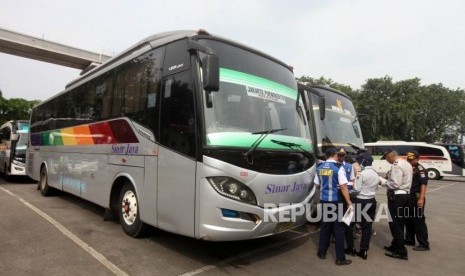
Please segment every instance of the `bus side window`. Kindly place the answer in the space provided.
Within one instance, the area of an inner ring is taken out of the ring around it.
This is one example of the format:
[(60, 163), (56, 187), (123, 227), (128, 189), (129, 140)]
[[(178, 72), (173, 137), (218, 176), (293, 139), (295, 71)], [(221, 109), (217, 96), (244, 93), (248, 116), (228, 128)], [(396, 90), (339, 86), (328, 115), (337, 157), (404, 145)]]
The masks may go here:
[(192, 87), (190, 80), (190, 71), (184, 71), (184, 72), (165, 78), (164, 83), (163, 92), (161, 100), (160, 127), (160, 140), (161, 144), (188, 156), (195, 157), (195, 128), (194, 97)]

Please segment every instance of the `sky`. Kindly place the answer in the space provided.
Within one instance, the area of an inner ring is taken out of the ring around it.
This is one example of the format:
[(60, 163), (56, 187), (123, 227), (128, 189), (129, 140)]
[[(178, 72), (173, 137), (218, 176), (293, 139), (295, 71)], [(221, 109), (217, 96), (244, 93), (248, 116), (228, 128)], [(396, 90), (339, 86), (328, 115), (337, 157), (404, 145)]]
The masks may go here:
[[(58, 0), (2, 0), (0, 11), (0, 28), (6, 29), (98, 53), (116, 55), (148, 36), (156, 33), (174, 30), (195, 30), (202, 28), (211, 33), (232, 39), (267, 53), (292, 66), (296, 77), (307, 76), (318, 78), (322, 76), (358, 89), (369, 79), (390, 76), (396, 81), (420, 77), (422, 85), (441, 83), (450, 89), (465, 88), (465, 16), (465, 0), (309, 0), (305, 1), (249, 0), (224, 1), (220, 0), (180, 0), (176, 1), (144, 0), (91, 0), (68, 1)], [(0, 88), (4, 98), (21, 98), (29, 100), (44, 100), (62, 91), (67, 83), (79, 76), (80, 70), (0, 53)]]

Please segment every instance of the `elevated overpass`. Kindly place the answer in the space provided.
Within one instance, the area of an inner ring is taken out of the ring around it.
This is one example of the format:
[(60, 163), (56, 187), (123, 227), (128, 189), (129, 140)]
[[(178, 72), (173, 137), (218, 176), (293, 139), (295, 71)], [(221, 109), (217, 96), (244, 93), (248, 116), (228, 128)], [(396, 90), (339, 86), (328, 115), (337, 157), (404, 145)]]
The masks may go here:
[(101, 64), (111, 58), (110, 56), (99, 54), (54, 42), (39, 38), (0, 28), (0, 52), (37, 60), (82, 70), (81, 74)]

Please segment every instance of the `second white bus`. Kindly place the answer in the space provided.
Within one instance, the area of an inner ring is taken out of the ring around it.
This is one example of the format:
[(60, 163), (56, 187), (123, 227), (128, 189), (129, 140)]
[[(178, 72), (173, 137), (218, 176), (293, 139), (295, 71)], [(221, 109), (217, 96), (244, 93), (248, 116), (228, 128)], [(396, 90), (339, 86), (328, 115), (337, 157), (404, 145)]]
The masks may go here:
[(457, 173), (453, 168), (453, 164), (449, 152), (442, 146), (420, 142), (390, 141), (380, 141), (373, 143), (365, 143), (365, 146), (368, 152), (374, 156), (373, 168), (380, 174), (384, 174), (387, 173), (391, 166), (387, 161), (382, 159), (383, 153), (392, 147), (401, 157), (405, 158), (408, 151), (416, 150), (420, 156), (419, 164), (423, 165), (428, 172), (428, 177), (435, 180), (440, 179), (445, 176), (459, 176), (463, 175), (463, 171)]

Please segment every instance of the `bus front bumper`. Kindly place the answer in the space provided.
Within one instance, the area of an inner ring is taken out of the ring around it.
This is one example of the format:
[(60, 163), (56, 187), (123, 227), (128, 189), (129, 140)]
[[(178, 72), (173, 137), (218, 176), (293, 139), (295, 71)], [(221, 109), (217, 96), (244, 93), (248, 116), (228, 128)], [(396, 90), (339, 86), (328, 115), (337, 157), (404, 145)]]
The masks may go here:
[(221, 196), (212, 189), (204, 185), (201, 193), (204, 200), (200, 200), (199, 221), (197, 234), (197, 238), (205, 240), (218, 241), (227, 241), (252, 239), (272, 235), (292, 229), (302, 225), (307, 222), (306, 215), (312, 211), (312, 204), (315, 193), (315, 187), (312, 188), (308, 195), (302, 202), (289, 204), (285, 204), (278, 206), (271, 204), (263, 204), (265, 208), (240, 202)]

